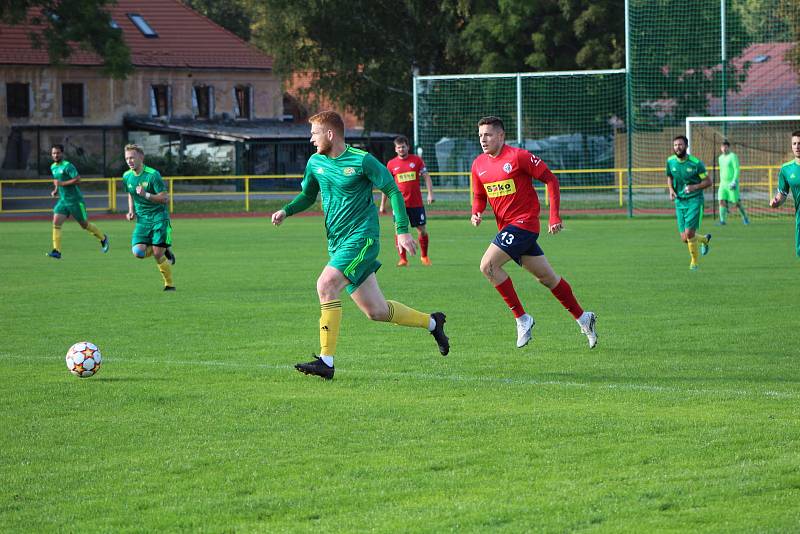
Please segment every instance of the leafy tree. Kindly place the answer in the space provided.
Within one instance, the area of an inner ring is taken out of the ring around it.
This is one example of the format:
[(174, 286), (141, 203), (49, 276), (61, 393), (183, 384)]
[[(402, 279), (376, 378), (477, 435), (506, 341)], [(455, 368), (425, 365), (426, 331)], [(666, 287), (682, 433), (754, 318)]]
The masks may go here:
[(77, 48), (96, 53), (104, 60), (104, 71), (118, 78), (125, 78), (133, 69), (130, 57), (130, 51), (124, 41), (120, 31), (111, 27), (111, 18), (105, 7), (115, 0), (4, 0), (0, 5), (0, 21), (10, 25), (27, 24), (40, 29), (32, 31), (30, 35), (35, 47), (46, 49), (52, 63), (56, 65), (63, 64)]
[(465, 47), (471, 64), (469, 71), (482, 73), (617, 68), (624, 66), (624, 3), (612, 0), (500, 0), (478, 10), (469, 18), (460, 37)]
[[(631, 0), (631, 60), (635, 68), (632, 72), (635, 106), (635, 124), (641, 126), (652, 124), (660, 127), (663, 121), (657, 116), (658, 108), (649, 105), (659, 102), (672, 104), (669, 115), (679, 121), (690, 115), (706, 114), (710, 97), (719, 97), (723, 95), (722, 70), (720, 63), (720, 48), (721, 30), (719, 9), (709, 9), (709, 2), (686, 2), (681, 4), (679, 13), (671, 0)], [(728, 11), (727, 26), (727, 58), (736, 58), (750, 43), (737, 10)], [(737, 90), (745, 78), (747, 65), (738, 70), (728, 61), (725, 83), (727, 90)], [(679, 27), (674, 23), (680, 21)]]
[(247, 11), (241, 0), (184, 0), (186, 4), (224, 28), (238, 36), (245, 41), (249, 41), (251, 36), (251, 22), (248, 9)]
[(297, 71), (313, 73), (313, 81), (306, 93), (307, 98), (321, 94), (360, 115), (368, 129), (398, 131), (410, 128), (412, 73), (429, 74), (524, 71), (563, 68), (609, 68), (622, 64), (622, 17), (614, 0), (443, 0), (439, 2), (420, 0), (389, 1), (385, 0), (245, 0), (252, 13), (255, 44), (274, 56), (276, 71), (285, 76)]
[(367, 129), (396, 131), (405, 129), (410, 122), (412, 73), (416, 68), (420, 73), (447, 72), (453, 68), (450, 56), (454, 37), (464, 22), (459, 0), (444, 0), (436, 3), (423, 0), (390, 1), (386, 0), (331, 0), (327, 1), (249, 0), (254, 22), (254, 42), (275, 58), (275, 71), (287, 77), (294, 72), (308, 72), (313, 76), (312, 86), (303, 95), (311, 101), (315, 95), (322, 95), (361, 116)]

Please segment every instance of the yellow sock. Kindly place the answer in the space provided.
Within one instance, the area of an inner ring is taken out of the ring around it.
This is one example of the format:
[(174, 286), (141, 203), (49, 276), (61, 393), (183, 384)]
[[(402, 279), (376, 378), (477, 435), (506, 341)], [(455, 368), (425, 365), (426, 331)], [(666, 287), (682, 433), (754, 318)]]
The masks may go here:
[(689, 239), (687, 243), (689, 251), (691, 258), (691, 264), (696, 266), (699, 255), (699, 245), (697, 236), (696, 236)]
[(337, 342), (340, 329), (342, 314), (342, 309), (341, 300), (335, 300), (326, 302), (320, 304), (321, 312), (320, 323), (320, 354), (327, 356), (335, 356)]
[(705, 235), (695, 235), (695, 238), (694, 238), (698, 243), (699, 244), (708, 244), (708, 240)]
[(389, 317), (388, 322), (404, 326), (427, 328), (429, 327), (430, 315), (410, 308), (403, 304), (392, 300), (386, 300), (389, 307)]
[(90, 223), (88, 223), (86, 229), (88, 231), (94, 235), (99, 241), (103, 241), (104, 235), (94, 224)]
[(61, 246), (62, 226), (53, 226), (52, 234), (53, 248), (54, 249), (60, 252)]
[(144, 258), (150, 257), (153, 255), (153, 251), (152, 246), (147, 246), (146, 249)]
[(165, 286), (174, 286), (172, 276), (171, 266), (169, 262), (165, 256), (162, 256), (160, 260), (161, 261), (156, 264), (163, 278)]

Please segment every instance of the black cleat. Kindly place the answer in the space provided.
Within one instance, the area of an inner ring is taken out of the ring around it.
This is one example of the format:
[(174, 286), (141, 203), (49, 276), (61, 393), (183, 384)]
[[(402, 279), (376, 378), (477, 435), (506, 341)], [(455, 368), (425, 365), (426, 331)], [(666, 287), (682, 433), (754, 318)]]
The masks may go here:
[(446, 317), (444, 313), (440, 312), (435, 312), (430, 315), (435, 320), (435, 328), (430, 332), (436, 341), (441, 355), (446, 356), (449, 352), (450, 346), (449, 339), (444, 332), (444, 325), (446, 321)]
[(163, 290), (164, 291), (176, 291), (176, 287), (174, 286), (165, 286)]
[(172, 266), (176, 263), (176, 259), (174, 254), (168, 246), (165, 251), (165, 256)]
[(318, 376), (324, 379), (329, 380), (333, 378), (335, 370), (335, 368), (326, 364), (321, 358), (315, 356), (315, 360), (307, 363), (299, 363), (295, 365), (295, 369), (304, 374)]
[(50, 252), (45, 255), (55, 259), (61, 259), (61, 255), (60, 251), (54, 249)]

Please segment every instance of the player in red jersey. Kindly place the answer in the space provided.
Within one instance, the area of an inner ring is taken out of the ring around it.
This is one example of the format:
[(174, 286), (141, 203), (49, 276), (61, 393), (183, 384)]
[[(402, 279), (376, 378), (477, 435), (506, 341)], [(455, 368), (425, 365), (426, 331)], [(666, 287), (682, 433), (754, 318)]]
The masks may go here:
[(590, 349), (598, 343), (595, 328), (596, 315), (592, 312), (584, 311), (576, 299), (569, 284), (552, 269), (537, 242), (540, 229), (539, 217), (540, 207), (537, 193), (533, 186), (532, 177), (546, 184), (550, 200), (549, 233), (556, 234), (562, 230), (562, 222), (559, 215), (560, 193), (558, 180), (541, 159), (526, 150), (505, 145), (505, 132), (502, 120), (496, 117), (484, 117), (478, 123), (479, 139), (483, 153), (474, 160), (471, 171), (473, 197), (471, 223), (477, 227), (482, 221), (481, 215), (488, 201), (494, 211), (499, 231), (481, 259), (480, 269), (484, 275), (496, 288), (516, 318), (517, 326), (517, 347), (521, 348), (529, 342), (535, 321), (523, 308), (509, 276), (503, 267), (509, 260), (513, 260), (536, 277), (539, 282), (547, 287), (577, 321), (583, 334), (587, 336)]
[[(433, 204), (434, 200), (431, 178), (422, 159), (416, 155), (409, 153), (409, 140), (404, 136), (398, 136), (394, 141), (396, 156), (387, 163), (387, 167), (394, 178), (403, 196), (410, 225), (417, 229), (421, 252), (421, 262), (425, 265), (431, 265), (428, 253), (429, 235), (426, 228), (426, 215), (422, 200), (420, 177), (425, 179), (427, 191), (427, 205)], [(397, 266), (407, 266), (408, 264), (405, 250), (397, 246), (400, 259)], [(385, 213), (386, 195), (382, 195), (379, 210), (381, 214)]]

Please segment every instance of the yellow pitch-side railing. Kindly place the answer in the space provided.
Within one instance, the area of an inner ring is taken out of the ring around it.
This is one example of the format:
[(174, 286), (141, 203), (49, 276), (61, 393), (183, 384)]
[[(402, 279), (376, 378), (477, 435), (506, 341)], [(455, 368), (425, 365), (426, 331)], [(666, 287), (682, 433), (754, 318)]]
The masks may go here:
[[(300, 179), (303, 175), (295, 174), (282, 174), (280, 175), (249, 175), (185, 176), (165, 177), (169, 194), (169, 211), (173, 212), (176, 199), (188, 197), (212, 197), (216, 199), (229, 197), (244, 198), (244, 212), (250, 212), (252, 199), (274, 196), (283, 196), (294, 191), (251, 191), (251, 180), (288, 179)], [(627, 181), (628, 170), (624, 168), (602, 168), (598, 169), (558, 170), (553, 172), (558, 175), (593, 174), (614, 174), (614, 183), (595, 185), (566, 185), (561, 187), (561, 191), (607, 191), (616, 193), (620, 207), (624, 206), (629, 188)], [(20, 179), (4, 180), (0, 179), (0, 213), (40, 213), (49, 209), (45, 206), (33, 208), (5, 208), (5, 199), (17, 201), (48, 200), (51, 196), (42, 194), (27, 194), (17, 195), (7, 194), (7, 189), (13, 186), (41, 184), (52, 184), (52, 179)], [(105, 193), (87, 192), (90, 188), (84, 188), (84, 198), (107, 198), (106, 206), (87, 208), (91, 211), (118, 211), (118, 197), (120, 193), (119, 178), (81, 178), (81, 184), (106, 183)], [(196, 191), (176, 190), (175, 183), (213, 181), (242, 182), (242, 191)], [(754, 180), (744, 181), (739, 185), (743, 189), (761, 187), (766, 187), (768, 192), (775, 191), (775, 174), (779, 166), (753, 165), (741, 167), (741, 171), (766, 171), (766, 180)], [(634, 183), (629, 187), (634, 191), (652, 189), (662, 189), (666, 187), (666, 178), (648, 183)], [(439, 193), (471, 193), (471, 185), (466, 187), (451, 187), (443, 186), (434, 188)], [(469, 177), (469, 172), (431, 172), (432, 177)], [(664, 167), (633, 168), (634, 176), (641, 173), (664, 173)], [(710, 172), (718, 167), (708, 167)], [(545, 204), (549, 201), (545, 194)]]

